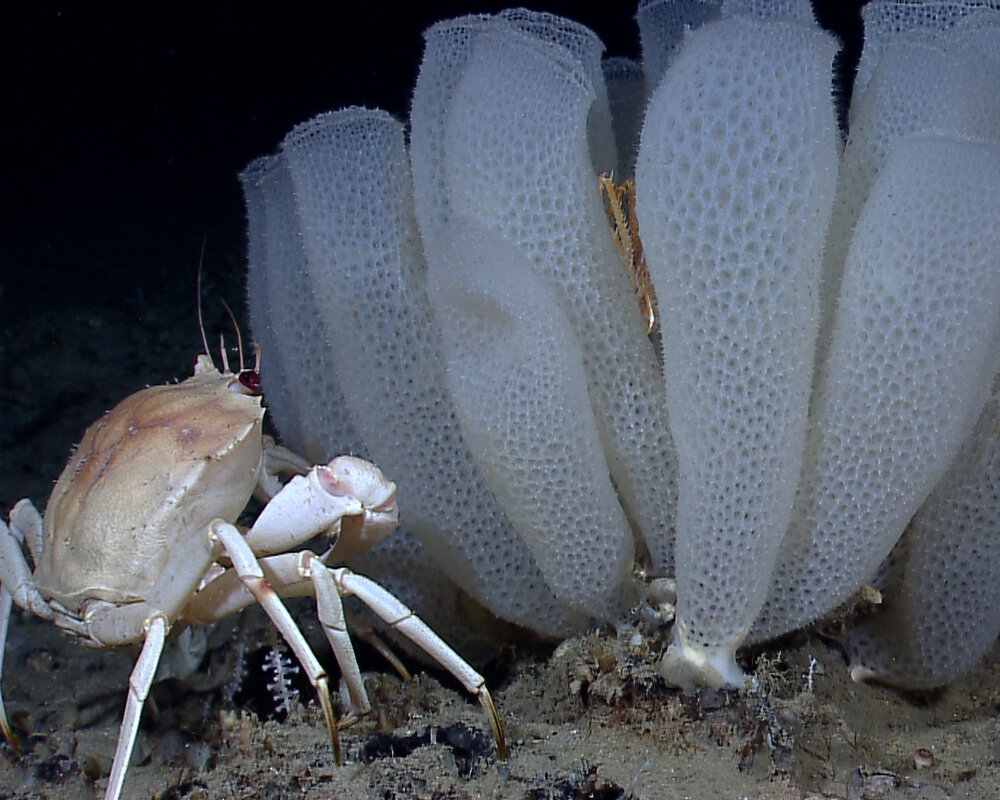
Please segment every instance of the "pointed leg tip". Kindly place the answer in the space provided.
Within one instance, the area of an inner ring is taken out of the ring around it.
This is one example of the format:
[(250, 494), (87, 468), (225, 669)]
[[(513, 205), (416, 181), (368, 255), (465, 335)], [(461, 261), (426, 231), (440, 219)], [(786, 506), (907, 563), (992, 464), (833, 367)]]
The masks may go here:
[(19, 738), (10, 726), (5, 712), (2, 705), (2, 700), (0, 700), (0, 729), (4, 738), (13, 750), (18, 759), (23, 758), (23, 749)]
[(498, 757), (499, 761), (505, 761), (507, 756), (506, 740), (501, 721), (489, 691), (483, 686), (479, 695), (480, 701), (486, 712), (497, 747)]
[(342, 752), (338, 729), (338, 723), (332, 707), (326, 675), (317, 680), (316, 686), (317, 692), (324, 715), (331, 740), (335, 761), (338, 767), (343, 765)]

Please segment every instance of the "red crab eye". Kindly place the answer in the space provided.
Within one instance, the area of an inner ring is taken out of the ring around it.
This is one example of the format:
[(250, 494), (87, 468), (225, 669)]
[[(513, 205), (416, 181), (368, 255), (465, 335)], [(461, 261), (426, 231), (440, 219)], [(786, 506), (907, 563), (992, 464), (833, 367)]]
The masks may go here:
[(255, 369), (244, 369), (237, 375), (240, 386), (244, 389), (247, 394), (258, 395), (262, 392), (260, 388), (261, 381), (259, 372)]

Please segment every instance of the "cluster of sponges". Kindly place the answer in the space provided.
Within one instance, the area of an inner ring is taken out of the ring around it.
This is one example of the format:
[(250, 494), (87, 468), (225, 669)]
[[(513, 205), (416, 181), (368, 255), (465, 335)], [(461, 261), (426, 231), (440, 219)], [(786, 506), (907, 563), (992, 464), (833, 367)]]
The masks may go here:
[[(887, 573), (885, 620), (865, 626), (854, 645), (861, 672), (916, 686), (944, 681), (979, 657), (971, 636), (997, 637), (1000, 614), (981, 602), (998, 570), (982, 554), (997, 523), (995, 423), (979, 422), (1000, 362), (1000, 21), (983, 3), (872, 3), (866, 10), (866, 41), (845, 147), (837, 125), (831, 74), (838, 43), (817, 27), (806, 0), (780, 2), (640, 2), (643, 66), (601, 62), (601, 44), (589, 30), (563, 19), (522, 10), (444, 21), (429, 29), (406, 140), (402, 125), (383, 112), (351, 109), (321, 116), (291, 131), (277, 156), (256, 161), (243, 176), (250, 219), (250, 301), (271, 412), (284, 438), (315, 460), (346, 450), (374, 459), (398, 484), (402, 528), (363, 563), (436, 623), (467, 609), (466, 594), (502, 619), (556, 636), (597, 620), (616, 620), (634, 599), (633, 564), (677, 577), (677, 623), (662, 669), (678, 685), (739, 684), (736, 648), (807, 624), (832, 610), (873, 577), (916, 513), (907, 547)], [(636, 178), (639, 231), (659, 305), (660, 330), (650, 339), (609, 229), (596, 176), (611, 169)], [(912, 615), (934, 583), (954, 658), (942, 660)], [(977, 559), (978, 569), (962, 581), (962, 565)], [(639, 147), (623, 137), (641, 128)]]
[[(1000, 18), (979, 3), (873, 3), (866, 8), (866, 44), (845, 148), (833, 151), (820, 126), (830, 119), (829, 48), (824, 50), (803, 3), (797, 21), (791, 5), (770, 18), (712, 23), (692, 32), (665, 73), (647, 110), (637, 171), (639, 210), (654, 285), (661, 299), (668, 405), (678, 450), (680, 490), (677, 530), (678, 625), (663, 671), (678, 683), (736, 682), (732, 653), (742, 641), (766, 639), (814, 621), (841, 603), (874, 575), (971, 433), (1000, 363), (1000, 228), (1000, 105), (996, 97)], [(982, 620), (981, 594), (970, 590), (961, 601), (952, 581), (940, 598), (951, 614)], [(899, 637), (877, 646), (876, 627), (868, 626), (864, 641), (883, 663), (895, 663)], [(950, 652), (983, 652), (1000, 629), (999, 619), (986, 639), (953, 637)], [(912, 657), (908, 669), (882, 670), (883, 679), (914, 685), (926, 682)], [(887, 613), (904, 616), (917, 610), (891, 611), (903, 589), (887, 590)], [(923, 569), (925, 595), (932, 596), (925, 565), (907, 569), (911, 583)], [(938, 528), (932, 538), (951, 538), (952, 531)], [(801, 402), (804, 377), (810, 400)]]
[(444, 22), (427, 31), (427, 51), (414, 101), (409, 155), (401, 125), (383, 112), (354, 108), (316, 118), (288, 134), (279, 155), (254, 162), (243, 176), (251, 223), (250, 295), (253, 330), (265, 349), (264, 378), (270, 393), (283, 397), (270, 406), (282, 436), (317, 460), (340, 450), (365, 453), (398, 482), (403, 531), (365, 563), (385, 578), (386, 563), (425, 556), (428, 567), (399, 578), (422, 582), (433, 574), (432, 587), (415, 591), (389, 581), (426, 614), (428, 595), (447, 596), (451, 583), (504, 619), (552, 636), (567, 633), (595, 619), (615, 619), (628, 606), (635, 549), (632, 522), (650, 535), (641, 540), (661, 569), (671, 569), (674, 480), (660, 369), (606, 226), (590, 149), (612, 170), (614, 141), (606, 98), (592, 111), (600, 87), (600, 43), (590, 30), (550, 15), (510, 12)]
[[(524, 548), (471, 454), (459, 428), (454, 406), (445, 390), (447, 366), (427, 295), (426, 272), (414, 219), (409, 166), (400, 125), (385, 113), (354, 109), (317, 118), (291, 131), (279, 156), (256, 162), (243, 176), (251, 219), (262, 219), (263, 240), (298, 252), (288, 260), (276, 246), (251, 249), (251, 310), (255, 336), (277, 356), (265, 359), (262, 372), (271, 393), (302, 403), (302, 411), (284, 417), (282, 402), (271, 408), (282, 435), (314, 461), (326, 460), (335, 452), (363, 453), (377, 461), (402, 489), (398, 498), (405, 510), (399, 532), (371, 556), (381, 577), (405, 563), (404, 582), (429, 579), (431, 588), (422, 590), (447, 608), (455, 605), (434, 588), (450, 585), (441, 570), (469, 595), (509, 620), (555, 636), (579, 624), (549, 588), (530, 552)], [(406, 599), (433, 620), (436, 614), (408, 589)], [(324, 407), (313, 423), (305, 416), (313, 404)], [(299, 333), (304, 315), (319, 330)], [(307, 369), (285, 365), (313, 355)], [(333, 414), (340, 417), (327, 428), (322, 427)]]

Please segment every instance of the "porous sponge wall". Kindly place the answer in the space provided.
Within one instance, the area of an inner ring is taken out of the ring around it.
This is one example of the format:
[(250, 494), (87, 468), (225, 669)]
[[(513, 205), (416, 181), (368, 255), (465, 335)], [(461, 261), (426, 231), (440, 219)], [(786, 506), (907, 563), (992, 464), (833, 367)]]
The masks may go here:
[[(262, 353), (267, 353), (267, 360), (261, 362), (261, 372), (273, 386), (287, 385), (290, 373), (289, 365), (283, 365), (278, 343), (281, 337), (274, 327), (271, 317), (269, 242), (267, 227), (266, 195), (263, 185), (272, 169), (272, 164), (281, 160), (276, 156), (262, 156), (250, 163), (239, 176), (244, 194), (248, 218), (248, 264), (247, 287), (249, 317), (255, 343)], [(268, 404), (273, 423), (275, 412), (282, 420), (279, 431), (290, 447), (304, 455), (301, 438), (296, 421), (299, 417), (297, 409), (292, 410), (295, 401), (290, 393), (279, 393), (277, 405)]]
[(947, 684), (972, 668), (995, 643), (1000, 630), (1000, 599), (995, 580), (1000, 563), (1000, 394), (995, 392), (971, 435), (950, 468), (914, 519), (896, 550), (901, 550), (902, 568), (901, 578), (883, 591), (883, 611), (850, 631), (847, 641), (853, 677), (857, 680), (875, 679), (910, 689), (930, 689)]
[[(416, 129), (427, 105), (444, 106), (432, 99), (443, 88), (453, 91), (444, 128), (444, 173), (438, 176), (418, 167), (416, 194), (418, 208), (443, 191), (454, 214), (475, 219), (514, 242), (553, 289), (583, 354), (589, 394), (613, 480), (658, 569), (672, 567), (673, 458), (658, 367), (621, 262), (609, 235), (589, 151), (586, 120), (596, 95), (588, 71), (569, 51), (498, 21), (493, 27), (469, 33), (468, 58), (460, 79), (451, 88), (427, 84), (438, 71), (431, 60), (437, 57), (430, 41), (414, 101), (414, 161), (422, 152), (416, 144), (427, 136)], [(451, 33), (436, 49), (465, 39)]]
[(439, 22), (423, 32), (426, 45), (411, 111), (411, 149), (414, 178), (418, 200), (416, 211), (419, 227), (425, 239), (433, 239), (448, 223), (452, 210), (451, 199), (442, 185), (446, 152), (444, 130), (451, 106), (454, 89), (463, 76), (475, 38), (481, 31), (518, 31), (538, 41), (546, 41), (561, 49), (583, 69), (595, 91), (595, 99), (588, 116), (588, 133), (595, 162), (603, 169), (613, 169), (615, 148), (606, 88), (601, 80), (601, 55), (603, 45), (597, 36), (584, 26), (564, 18), (525, 9), (507, 9), (496, 15), (469, 15)]
[(650, 89), (658, 85), (684, 40), (685, 33), (719, 17), (721, 12), (722, 0), (640, 0), (636, 12), (636, 20), (641, 36), (643, 69)]
[[(359, 451), (361, 443), (345, 412), (341, 388), (335, 374), (316, 366), (324, 363), (327, 342), (314, 299), (293, 200), (291, 179), (284, 159), (278, 155), (256, 159), (241, 175), (250, 223), (248, 286), (251, 325), (255, 340), (261, 348), (261, 377), (269, 414), (285, 444), (313, 463), (325, 463), (335, 455)], [(288, 391), (291, 380), (296, 381), (299, 391)]]
[(902, 34), (911, 31), (945, 31), (958, 27), (973, 28), (996, 23), (995, 9), (989, 1), (971, 0), (933, 0), (929, 2), (897, 2), (893, 0), (875, 0), (866, 4), (862, 10), (864, 29), (864, 44), (855, 79), (851, 104), (851, 126), (855, 121), (859, 105), (858, 101), (863, 97), (888, 44)]
[[(601, 104), (596, 64), (593, 37), (566, 22), (518, 11), (495, 18), (477, 17), (443, 23), (430, 31), (411, 117), (413, 170), (416, 177), (416, 214), (421, 227), (386, 240), (386, 229), (412, 214), (412, 209), (402, 214), (357, 190), (390, 186), (408, 194), (402, 138), (397, 129), (390, 159), (366, 142), (327, 173), (340, 189), (321, 192), (323, 199), (359, 206), (330, 230), (340, 231), (322, 241), (315, 260), (306, 261), (302, 252), (299, 210), (293, 208), (288, 216), (251, 213), (251, 225), (274, 225), (278, 232), (268, 256), (268, 236), (252, 239), (251, 292), (270, 291), (279, 294), (275, 316), (255, 316), (254, 325), (274, 323), (272, 340), (264, 352), (273, 351), (276, 370), (267, 388), (282, 430), (321, 431), (328, 422), (300, 401), (311, 394), (321, 409), (351, 405), (366, 419), (366, 432), (383, 437), (385, 450), (370, 454), (400, 485), (401, 505), (407, 492), (444, 492), (431, 514), (414, 514), (426, 522), (439, 513), (433, 524), (454, 533), (427, 533), (437, 565), (474, 591), (498, 613), (545, 632), (565, 631), (588, 622), (557, 598), (551, 586), (581, 598), (585, 581), (558, 572), (582, 567), (581, 575), (596, 576), (601, 562), (613, 561), (616, 565), (600, 589), (604, 592), (618, 580), (618, 548), (590, 545), (590, 531), (571, 531), (565, 541), (553, 541), (553, 562), (542, 571), (534, 552), (499, 520), (499, 510), (482, 513), (464, 529), (468, 515), (455, 524), (451, 509), (467, 513), (466, 495), (449, 496), (452, 487), (467, 487), (469, 474), (489, 471), (481, 453), (467, 459), (456, 473), (426, 469), (404, 470), (409, 454), (394, 463), (389, 447), (410, 441), (413, 432), (400, 421), (414, 415), (423, 423), (430, 419), (425, 412), (433, 402), (447, 405), (444, 361), (423, 346), (435, 337), (425, 329), (430, 311), (406, 314), (422, 301), (410, 293), (410, 276), (418, 286), (425, 273), (424, 263), (407, 255), (400, 282), (383, 268), (401, 250), (410, 251), (452, 235), (471, 218), (491, 229), (489, 236), (475, 237), (486, 243), (495, 234), (516, 245), (545, 278), (558, 299), (545, 301), (558, 308), (572, 325), (586, 366), (587, 393), (625, 510), (639, 522), (636, 540), (649, 545), (655, 566), (672, 572), (671, 524), (673, 459), (667, 447), (665, 391), (623, 270), (611, 246), (595, 183), (595, 108)], [(685, 563), (677, 570), (682, 585), (678, 630), (705, 650), (728, 654), (731, 670), (721, 669), (722, 682), (737, 685), (743, 677), (731, 656), (740, 636), (742, 620), (753, 616), (753, 598), (772, 578), (760, 545), (766, 533), (780, 528), (769, 511), (784, 505), (790, 483), (782, 472), (796, 461), (775, 455), (792, 441), (794, 425), (782, 426), (777, 420), (791, 405), (807, 403), (789, 381), (802, 363), (794, 347), (809, 342), (812, 320), (800, 325), (773, 301), (798, 292), (793, 280), (782, 280), (778, 255), (801, 247), (800, 236), (823, 234), (818, 206), (798, 197), (800, 183), (814, 179), (809, 168), (792, 162), (812, 130), (790, 112), (805, 105), (833, 119), (828, 85), (806, 102), (810, 72), (797, 62), (794, 47), (779, 47), (777, 53), (753, 54), (720, 74), (712, 73), (712, 65), (734, 63), (750, 50), (722, 46), (704, 54), (705, 68), (691, 93), (698, 101), (682, 107), (660, 129), (665, 143), (664, 172), (652, 181), (670, 187), (660, 199), (665, 203), (677, 197), (691, 210), (664, 238), (682, 254), (673, 266), (686, 269), (692, 302), (663, 301), (664, 291), (653, 277), (661, 296), (661, 320), (682, 319), (685, 333), (701, 337), (710, 325), (718, 328), (715, 341), (692, 347), (686, 362), (701, 363), (706, 384), (684, 383), (687, 366), (667, 365), (666, 381), (676, 395), (690, 387), (692, 405), (701, 402), (710, 411), (697, 426), (686, 413), (672, 420), (680, 432), (701, 426), (706, 467), (694, 467), (691, 480), (713, 508), (709, 525), (692, 525)], [(840, 348), (845, 353), (875, 348), (879, 336), (886, 347), (871, 369), (841, 372), (837, 364), (812, 399), (816, 412), (828, 413), (838, 392), (861, 396), (850, 402), (878, 409), (871, 418), (859, 419), (861, 465), (841, 465), (836, 494), (861, 497), (864, 503), (876, 506), (874, 516), (849, 507), (848, 523), (803, 545), (798, 526), (783, 544), (782, 564), (798, 557), (794, 552), (814, 547), (802, 557), (806, 566), (785, 566), (755, 636), (759, 639), (814, 620), (839, 599), (836, 591), (821, 597), (796, 598), (795, 593), (825, 592), (834, 583), (845, 593), (864, 578), (862, 561), (851, 562), (840, 575), (841, 550), (877, 560), (882, 536), (892, 525), (877, 517), (901, 497), (892, 486), (877, 499), (879, 479), (900, 486), (907, 504), (918, 494), (914, 484), (928, 481), (918, 468), (899, 468), (931, 426), (922, 418), (911, 417), (922, 409), (906, 405), (911, 398), (930, 393), (936, 406), (927, 414), (938, 415), (946, 451), (960, 420), (971, 420), (980, 384), (969, 376), (981, 375), (984, 384), (998, 365), (988, 358), (968, 360), (980, 340), (987, 342), (987, 352), (1000, 354), (984, 325), (996, 322), (996, 310), (965, 314), (969, 340), (922, 360), (914, 355), (955, 329), (947, 324), (948, 314), (961, 316), (960, 302), (932, 282), (913, 294), (927, 293), (946, 323), (924, 313), (910, 318), (895, 304), (903, 296), (872, 280), (866, 289), (849, 296), (867, 301), (856, 328), (885, 327), (867, 339), (849, 334)], [(873, 229), (868, 247), (872, 261), (899, 256), (897, 238), (908, 238), (915, 247), (928, 244), (920, 236), (943, 242), (942, 247), (908, 251), (901, 258), (914, 262), (926, 256), (941, 278), (949, 273), (948, 257), (976, 248), (996, 253), (996, 171), (987, 166), (985, 175), (960, 178), (958, 190), (949, 179), (911, 181), (879, 196), (880, 209), (895, 209), (899, 218)], [(994, 83), (980, 59), (987, 49), (995, 59), (997, 48), (985, 29), (963, 3), (902, 4), (886, 14), (891, 23), (882, 34), (935, 21), (941, 8), (946, 28), (966, 36), (960, 49), (978, 40), (979, 54), (971, 56), (972, 76), (981, 80), (971, 103), (967, 77), (958, 70), (945, 83), (962, 85), (929, 95), (938, 113), (945, 102), (954, 110), (996, 113)], [(900, 112), (897, 119), (883, 120), (881, 129), (865, 116), (885, 114), (874, 102), (878, 74), (870, 85), (871, 107), (852, 109), (856, 145), (870, 132), (879, 156), (896, 149), (888, 144), (910, 127), (924, 125), (911, 100), (927, 89), (906, 85), (917, 73), (902, 62), (893, 79), (886, 72), (883, 101)], [(527, 397), (527, 409), (504, 418), (501, 407), (487, 409), (501, 416), (495, 427), (514, 431), (537, 425), (524, 415), (540, 413), (563, 380), (545, 380), (539, 354), (528, 352), (523, 365), (548, 395), (543, 403)], [(343, 347), (352, 389), (370, 380), (367, 408), (357, 397), (341, 402), (323, 394), (334, 385), (339, 372), (325, 348), (336, 343)], [(949, 216), (936, 227), (927, 214), (912, 223), (898, 196), (913, 193), (933, 195), (933, 191), (944, 192), (932, 199)], [(299, 262), (341, 296), (318, 304), (310, 287), (303, 291), (295, 276), (282, 277), (281, 270)], [(945, 60), (940, 67), (921, 57), (936, 40), (925, 29), (916, 40), (923, 49), (911, 62), (925, 78), (942, 79), (951, 67)], [(503, 499), (492, 507), (514, 506), (513, 494), (531, 491), (514, 466), (511, 472), (494, 480)], [(342, 245), (373, 272), (327, 270), (331, 256)], [(739, 260), (727, 273), (689, 267), (756, 255), (764, 265), (747, 271)], [(648, 252), (655, 250), (656, 225), (640, 201), (641, 234)], [(255, 279), (253, 265), (263, 251), (278, 275), (272, 280)], [(795, 351), (775, 367), (761, 362), (762, 354), (780, 344)], [(843, 419), (831, 437), (842, 439), (846, 450), (855, 448), (850, 419)], [(392, 178), (358, 168), (365, 155), (395, 171)], [(805, 3), (765, 4), (733, 1), (726, 7), (760, 8), (767, 13)], [(309, 337), (307, 355), (293, 368), (286, 367), (286, 357), (296, 357), (295, 338)], [(402, 572), (423, 572), (420, 564), (404, 539)], [(832, 444), (813, 433), (806, 462), (818, 463), (821, 448)], [(680, 4), (697, 16), (701, 12), (716, 13), (719, 3), (693, 1)], [(393, 394), (400, 404), (415, 403), (414, 410), (383, 410), (377, 404)], [(458, 443), (454, 416), (449, 409), (451, 430), (442, 441), (464, 449), (471, 442)], [(499, 556), (492, 566), (475, 564), (472, 549)], [(733, 521), (747, 533), (736, 537), (714, 523), (719, 519)], [(950, 386), (961, 402), (940, 404), (937, 389)], [(318, 325), (295, 328), (296, 321), (321, 312), (328, 316)], [(972, 207), (960, 187), (974, 186), (984, 205)], [(548, 483), (531, 502), (544, 502), (543, 494), (559, 495), (565, 488)], [(409, 365), (391, 362), (406, 351), (412, 337), (416, 347)], [(653, 487), (647, 515), (638, 499), (641, 487)], [(987, 302), (991, 289), (981, 286), (969, 288), (970, 296)], [(807, 319), (815, 308), (811, 297), (795, 306)], [(563, 475), (563, 462), (557, 459), (544, 465), (551, 475)], [(482, 586), (491, 586), (491, 600), (469, 569), (486, 570)], [(293, 330), (292, 347), (282, 351), (281, 329)], [(707, 384), (723, 388), (708, 400), (697, 392)], [(338, 441), (362, 441), (361, 435), (333, 432)], [(911, 272), (888, 283), (905, 287), (917, 273)], [(962, 155), (979, 171), (982, 159), (970, 151)], [(703, 30), (691, 33), (684, 49), (696, 47)], [(858, 177), (870, 180), (878, 170), (860, 166)], [(844, 188), (848, 195), (863, 184), (851, 176)], [(936, 444), (924, 444), (917, 457), (941, 450)], [(892, 350), (889, 344), (909, 338), (909, 349)], [(768, 37), (753, 35), (749, 38), (764, 51)], [(462, 603), (454, 593), (436, 608)], [(843, 386), (873, 376), (873, 388), (863, 385)], [(653, 114), (646, 122), (650, 133), (661, 123)], [(417, 369), (415, 359), (431, 358), (431, 367)], [(767, 26), (759, 20), (748, 23), (758, 33)], [(317, 218), (311, 224), (319, 230), (330, 221)], [(248, 204), (253, 205), (252, 194), (266, 183), (248, 189)], [(924, 159), (935, 165), (940, 158), (927, 152)], [(534, 566), (521, 573), (520, 557)], [(289, 426), (279, 420), (286, 415), (298, 420)], [(532, 613), (538, 606), (552, 611), (551, 615)], [(864, 491), (854, 491), (851, 480), (862, 482)], [(663, 3), (643, 4), (644, 9), (658, 10)], [(434, 397), (422, 381), (437, 384)], [(627, 541), (628, 536), (615, 532), (614, 542)], [(518, 458), (505, 451), (502, 458), (514, 463)], [(309, 338), (316, 327), (322, 330), (322, 337)], [(891, 54), (882, 42), (871, 46)], [(829, 79), (828, 64), (822, 69), (824, 82)], [(386, 337), (380, 345), (363, 340)], [(685, 117), (697, 107), (700, 118)], [(574, 549), (573, 542), (582, 542), (582, 553)], [(274, 195), (291, 196), (287, 187)], [(366, 242), (358, 229), (375, 238)], [(392, 303), (400, 303), (405, 311), (397, 312)], [(410, 201), (396, 198), (402, 209)], [(524, 592), (536, 599), (522, 602)], [(297, 202), (309, 194), (299, 190)], [(540, 331), (535, 338), (550, 342)], [(923, 466), (938, 469), (929, 459)], [(273, 384), (288, 381), (286, 389)], [(831, 295), (830, 308), (839, 301)]]
[[(917, 29), (900, 34), (887, 44), (867, 90), (852, 110), (853, 120), (842, 160), (837, 194), (828, 242), (824, 279), (821, 286), (822, 330), (829, 331), (838, 296), (843, 267), (854, 227), (874, 180), (897, 142), (906, 135), (924, 130), (987, 138), (1000, 138), (1000, 108), (995, 101), (996, 88), (1000, 83), (1000, 63), (991, 63), (965, 41), (969, 33), (963, 29), (952, 29), (945, 32)], [(826, 341), (822, 341), (821, 353), (825, 354)]]
[[(348, 453), (368, 457), (368, 451), (349, 418), (337, 374), (326, 359), (330, 345), (316, 306), (294, 203), (292, 182), (284, 156), (278, 155), (255, 159), (241, 175), (249, 220), (248, 296), (253, 337), (262, 350), (261, 370), (268, 415), (286, 444), (314, 463), (325, 463), (335, 454)], [(482, 659), (487, 626), (480, 618), (474, 630), (467, 622), (473, 604), (438, 567), (403, 520), (393, 534), (371, 550), (352, 560), (349, 566), (364, 574), (378, 574), (379, 583), (409, 606), (420, 609), (421, 616), (467, 658)], [(424, 580), (412, 580), (418, 573)]]
[(453, 219), (450, 235), (440, 236), (430, 253), (429, 287), (448, 362), (448, 384), (468, 445), (511, 521), (535, 557), (547, 581), (560, 598), (586, 614), (616, 620), (625, 610), (625, 583), (633, 564), (632, 535), (609, 477), (587, 390), (580, 349), (550, 286), (535, 273), (517, 246), (479, 223), (460, 217)]
[(810, 26), (791, 22), (729, 19), (695, 29), (650, 101), (642, 136), (637, 171), (638, 212), (650, 272), (660, 300), (666, 393), (681, 475), (677, 528), (678, 625), (686, 642), (703, 646), (727, 643), (734, 650), (762, 604), (768, 576), (790, 516), (804, 441), (816, 324), (816, 295), (823, 238), (831, 206), (837, 167), (837, 131), (830, 98), (830, 67), (836, 48), (832, 38)]
[(842, 602), (875, 572), (935, 483), (939, 480), (981, 411), (1000, 357), (1000, 217), (1000, 147), (992, 143), (917, 135), (900, 142), (878, 177), (856, 228), (848, 256), (830, 353), (821, 373), (796, 509), (768, 599), (755, 626), (754, 638), (767, 638), (801, 626)]
[(602, 62), (603, 44), (597, 35), (587, 27), (568, 19), (544, 12), (537, 12), (522, 8), (503, 10), (496, 15), (497, 21), (511, 24), (536, 40), (550, 42), (567, 51), (579, 62), (587, 76), (595, 94), (587, 116), (587, 137), (592, 163), (598, 172), (610, 171), (617, 172), (617, 149), (612, 124), (608, 93), (603, 77)]
[(867, 92), (859, 102), (858, 117), (852, 126), (845, 153), (843, 171), (844, 185), (850, 187), (860, 208), (867, 196), (872, 182), (897, 141), (907, 134), (927, 130), (988, 139), (1000, 132), (995, 92), (1000, 76), (997, 69), (975, 52), (961, 46), (962, 31), (951, 31), (946, 34), (917, 31), (899, 37), (888, 44)]
[(410, 175), (401, 126), (386, 113), (352, 109), (321, 116), (292, 130), (282, 146), (295, 189), (296, 206), (318, 310), (330, 348), (324, 360), (335, 368), (342, 385), (347, 409), (372, 458), (399, 485), (400, 516), (468, 594), (508, 619), (553, 634), (570, 629), (570, 619), (500, 509), (471, 458), (444, 390), (445, 368), (424, 285), (420, 240), (413, 217)]

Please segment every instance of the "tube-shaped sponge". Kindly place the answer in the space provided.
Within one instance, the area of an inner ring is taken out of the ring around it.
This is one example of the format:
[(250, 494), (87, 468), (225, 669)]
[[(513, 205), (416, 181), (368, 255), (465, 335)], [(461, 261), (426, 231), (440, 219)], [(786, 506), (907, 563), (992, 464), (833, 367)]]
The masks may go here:
[[(362, 443), (348, 418), (338, 377), (332, 370), (318, 368), (324, 361), (327, 344), (309, 276), (295, 207), (291, 178), (285, 158), (279, 155), (256, 158), (241, 175), (249, 221), (249, 252), (248, 289), (251, 324), (255, 341), (261, 348), (261, 374), (269, 415), (286, 444), (313, 463), (325, 463), (337, 454), (361, 452)], [(293, 380), (298, 391), (287, 390)]]
[(754, 630), (754, 638), (767, 638), (809, 623), (841, 603), (874, 574), (956, 454), (982, 410), (1000, 359), (1000, 226), (1000, 144), (916, 134), (899, 143), (881, 171), (859, 218), (848, 254), (829, 355), (821, 370), (796, 509), (770, 594)]
[(468, 446), (507, 514), (536, 559), (547, 580), (561, 599), (591, 616), (613, 620), (624, 612), (625, 586), (634, 558), (631, 533), (610, 478), (587, 393), (582, 355), (551, 286), (534, 272), (520, 248), (480, 223), (458, 217), (447, 234), (436, 239), (428, 275), (430, 294), (444, 342), (448, 368), (448, 384)]
[(950, 682), (971, 669), (995, 643), (1000, 632), (1000, 598), (995, 581), (1000, 567), (1000, 393), (994, 393), (969, 439), (965, 443), (952, 465), (915, 517), (896, 550), (902, 550), (899, 579), (883, 591), (883, 609), (877, 615), (862, 622), (848, 633), (847, 648), (851, 656), (851, 676), (859, 682), (872, 679), (911, 689), (932, 689)]
[[(427, 51), (414, 105), (414, 142), (428, 138), (416, 130), (417, 123), (428, 124), (426, 109), (449, 107), (443, 129), (443, 171), (438, 177), (415, 165), (415, 172), (427, 175), (427, 182), (417, 181), (415, 195), (417, 207), (448, 209), (452, 215), (472, 218), (517, 245), (536, 275), (548, 282), (582, 352), (588, 392), (612, 479), (658, 568), (669, 569), (672, 563), (674, 478), (672, 452), (658, 364), (625, 273), (610, 235), (589, 150), (588, 119), (596, 95), (593, 74), (571, 50), (498, 20), (491, 28), (480, 25), (464, 37), (452, 33)], [(437, 72), (432, 57), (451, 63), (456, 59), (441, 51), (451, 42), (459, 42), (468, 51), (461, 77), (452, 85), (428, 85)], [(451, 91), (450, 104), (442, 103), (435, 90)], [(424, 230), (430, 251), (438, 234)], [(415, 162), (423, 151), (414, 146)], [(421, 211), (421, 219), (435, 215)]]
[(817, 297), (823, 242), (835, 190), (838, 136), (831, 96), (831, 64), (837, 45), (815, 26), (782, 20), (730, 18), (694, 30), (652, 97), (643, 129), (636, 175), (638, 211), (650, 273), (660, 301), (666, 394), (680, 468), (676, 555), (678, 603), (675, 638), (662, 667), (668, 679), (682, 686), (736, 684), (742, 679), (733, 657), (764, 600), (770, 574), (791, 515), (804, 443), (816, 331)]
[(550, 634), (565, 632), (579, 623), (547, 586), (538, 567), (510, 525), (468, 453), (450, 402), (443, 394), (445, 366), (426, 291), (420, 237), (413, 214), (412, 185), (401, 125), (385, 112), (350, 109), (318, 117), (295, 128), (284, 140), (283, 150), (294, 185), (297, 214), (317, 306), (330, 346), (328, 358), (340, 377), (347, 409), (371, 456), (399, 484), (400, 516), (464, 591), (505, 618)]

